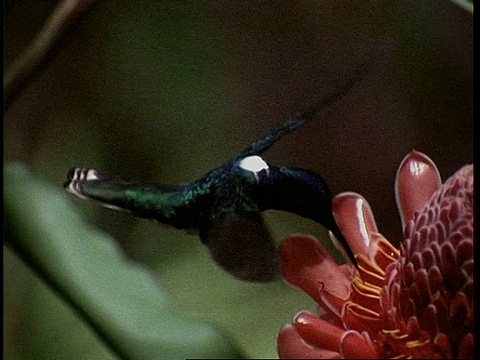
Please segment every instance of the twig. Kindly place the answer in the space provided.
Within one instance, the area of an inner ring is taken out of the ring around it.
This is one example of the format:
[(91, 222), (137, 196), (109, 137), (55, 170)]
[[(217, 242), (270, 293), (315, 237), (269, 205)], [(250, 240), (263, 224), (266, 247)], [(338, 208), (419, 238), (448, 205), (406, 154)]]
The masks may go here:
[(47, 55), (52, 52), (56, 45), (70, 27), (80, 19), (98, 0), (62, 0), (53, 11), (49, 18), (36, 36), (19, 57), (12, 64), (6, 72), (4, 78), (4, 112), (6, 112), (17, 96), (47, 62)]

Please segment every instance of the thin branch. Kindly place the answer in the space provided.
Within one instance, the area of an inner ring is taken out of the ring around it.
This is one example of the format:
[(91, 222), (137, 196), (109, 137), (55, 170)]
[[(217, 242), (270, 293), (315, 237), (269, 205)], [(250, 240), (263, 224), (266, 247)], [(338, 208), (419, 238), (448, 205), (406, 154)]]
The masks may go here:
[(40, 31), (19, 57), (11, 65), (4, 75), (4, 112), (6, 112), (17, 96), (47, 62), (48, 56), (55, 48), (55, 46), (63, 37), (67, 30), (83, 16), (99, 0), (62, 0), (54, 10)]

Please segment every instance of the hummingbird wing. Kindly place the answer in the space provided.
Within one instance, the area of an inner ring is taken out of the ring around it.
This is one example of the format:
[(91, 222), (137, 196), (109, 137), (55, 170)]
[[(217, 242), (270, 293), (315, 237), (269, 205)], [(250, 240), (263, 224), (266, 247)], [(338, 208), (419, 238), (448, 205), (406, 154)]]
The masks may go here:
[(279, 268), (277, 250), (273, 239), (256, 205), (249, 199), (242, 195), (233, 193), (237, 188), (230, 186), (219, 195), (212, 210), (209, 223), (199, 230), (202, 242), (209, 248), (212, 258), (227, 271), (239, 279), (256, 282), (267, 282), (275, 280), (279, 275)]
[(271, 133), (256, 141), (243, 150), (235, 159), (235, 160), (249, 156), (256, 155), (260, 155), (271, 147), (276, 142), (285, 135), (293, 131), (313, 118), (318, 113), (325, 110), (350, 93), (356, 83), (363, 79), (368, 70), (368, 62), (358, 67), (352, 76), (335, 91), (325, 96), (311, 106), (305, 111), (293, 117)]

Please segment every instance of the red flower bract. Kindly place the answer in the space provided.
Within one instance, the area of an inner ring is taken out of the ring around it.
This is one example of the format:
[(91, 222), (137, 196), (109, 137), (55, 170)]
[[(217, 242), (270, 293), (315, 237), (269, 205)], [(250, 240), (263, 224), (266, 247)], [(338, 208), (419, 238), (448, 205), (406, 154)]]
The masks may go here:
[(332, 202), (336, 221), (356, 256), (358, 271), (352, 264), (337, 265), (326, 249), (314, 237), (300, 234), (293, 235), (283, 241), (280, 248), (282, 275), (287, 282), (307, 292), (325, 312), (319, 316), (304, 312), (298, 313), (292, 324), (282, 328), (277, 339), (280, 358), (473, 358), (473, 165), (464, 166), (442, 185), (436, 165), (423, 154), (413, 151), (402, 161), (396, 176), (395, 193), (404, 229), (404, 238), (400, 249), (396, 249), (379, 233), (370, 206), (362, 196), (350, 192), (337, 195)]

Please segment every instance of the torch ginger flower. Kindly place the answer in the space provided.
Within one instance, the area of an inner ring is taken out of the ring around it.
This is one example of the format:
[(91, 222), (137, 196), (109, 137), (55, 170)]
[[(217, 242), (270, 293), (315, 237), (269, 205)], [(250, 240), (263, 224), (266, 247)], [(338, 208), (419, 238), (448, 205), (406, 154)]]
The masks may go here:
[(320, 317), (304, 311), (296, 315), (293, 324), (285, 326), (277, 337), (279, 358), (473, 358), (473, 165), (466, 165), (442, 184), (436, 165), (424, 154), (413, 151), (402, 162), (396, 175), (395, 192), (404, 231), (404, 238), (399, 250), (390, 244), (378, 231), (370, 206), (362, 196), (351, 192), (338, 194), (333, 201), (333, 209), (336, 221), (356, 256), (358, 269), (351, 264), (337, 265), (326, 249), (313, 237), (299, 234), (291, 236), (283, 241), (280, 248), (282, 275), (287, 282), (305, 291), (318, 303), (325, 313)]

